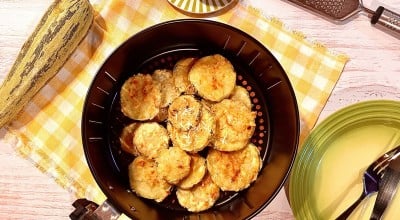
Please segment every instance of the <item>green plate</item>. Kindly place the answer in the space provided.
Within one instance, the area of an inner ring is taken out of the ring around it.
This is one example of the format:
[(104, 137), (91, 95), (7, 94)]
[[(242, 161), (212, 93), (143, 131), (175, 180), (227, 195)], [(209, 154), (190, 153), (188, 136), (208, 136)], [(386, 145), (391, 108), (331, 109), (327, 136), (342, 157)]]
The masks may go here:
[[(330, 116), (323, 121), (314, 129), (306, 140), (294, 163), (289, 184), (289, 197), (291, 206), (296, 219), (333, 219), (353, 203), (360, 195), (362, 191), (362, 175), (365, 169), (377, 158), (385, 152), (393, 148), (400, 143), (400, 102), (385, 100), (361, 102), (340, 110)], [(364, 201), (352, 214), (352, 219), (369, 219), (373, 204), (372, 196)], [(388, 210), (387, 215), (400, 216), (399, 208)], [(400, 194), (394, 200), (400, 205)]]
[(191, 14), (200, 15), (204, 15), (212, 13), (218, 12), (231, 6), (232, 6), (235, 1), (236, 0), (168, 0), (168, 2), (178, 9), (184, 12)]

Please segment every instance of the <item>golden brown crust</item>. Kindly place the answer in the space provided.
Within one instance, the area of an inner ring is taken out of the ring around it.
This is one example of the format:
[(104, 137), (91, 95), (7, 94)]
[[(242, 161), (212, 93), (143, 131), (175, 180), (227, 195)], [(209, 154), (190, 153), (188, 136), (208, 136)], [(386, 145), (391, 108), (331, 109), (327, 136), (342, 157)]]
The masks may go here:
[(190, 168), (191, 158), (186, 152), (181, 149), (177, 147), (171, 147), (162, 151), (159, 157), (156, 158), (157, 164), (157, 170), (163, 177), (166, 181), (172, 184), (177, 184), (183, 179), (190, 174)]
[(228, 59), (218, 54), (207, 56), (201, 58), (195, 62), (189, 73), (189, 80), (194, 86), (200, 96), (205, 99), (212, 101), (220, 101), (223, 99), (228, 97), (234, 89), (236, 81), (236, 73), (232, 65)]
[(207, 167), (213, 181), (224, 191), (239, 191), (243, 189), (248, 187), (257, 177), (262, 164), (259, 151), (255, 145), (249, 143), (246, 147), (238, 151), (230, 152), (224, 152), (213, 149), (208, 152), (207, 159)]
[(121, 110), (123, 114), (132, 119), (142, 121), (151, 119), (155, 117), (159, 112), (161, 101), (161, 91), (160, 84), (153, 80), (151, 76), (142, 74), (138, 74), (131, 77), (125, 81), (121, 89), (120, 97), (121, 105)]
[(182, 95), (175, 99), (171, 104), (168, 110), (168, 120), (175, 128), (183, 131), (187, 131), (192, 128), (197, 126), (200, 120), (202, 107), (201, 103), (191, 95)]
[(155, 158), (159, 156), (163, 150), (168, 148), (169, 141), (169, 137), (166, 128), (159, 124), (155, 122), (145, 122), (147, 123), (142, 123), (137, 127), (133, 136), (133, 143), (135, 147), (140, 154), (149, 158)]
[(255, 119), (256, 115), (255, 112), (251, 112), (243, 103), (236, 101), (226, 99), (221, 102), (217, 103), (213, 105), (212, 110), (215, 116), (216, 120), (216, 128), (214, 136), (213, 144), (214, 148), (223, 151), (235, 151), (241, 149), (246, 146), (254, 132), (255, 126)]
[(171, 104), (173, 100), (179, 96), (180, 94), (177, 89), (175, 85), (173, 76), (171, 70), (161, 69), (157, 70), (155, 70), (152, 75), (153, 80), (154, 80), (160, 84), (161, 94), (161, 99), (160, 108), (164, 108)]
[(190, 172), (188, 176), (178, 183), (178, 187), (182, 189), (189, 189), (200, 182), (203, 178), (205, 175), (207, 170), (206, 165), (206, 159), (197, 154), (193, 154), (192, 153), (191, 158)]
[(192, 94), (192, 96), (196, 92), (193, 85), (191, 83), (188, 78), (188, 74), (193, 65), (196, 60), (195, 58), (185, 58), (180, 60), (175, 64), (175, 65), (173, 69), (173, 75), (174, 81), (178, 91), (181, 93), (188, 94)]
[(200, 183), (196, 185), (192, 188), (187, 190), (183, 189), (178, 189), (176, 193), (179, 204), (187, 209), (192, 212), (198, 212), (206, 210), (212, 207), (218, 199), (220, 194), (220, 190), (218, 186), (214, 183), (210, 177), (207, 173)]
[(235, 101), (237, 101), (242, 102), (250, 111), (252, 107), (252, 105), (249, 93), (248, 92), (244, 87), (240, 86), (235, 86), (235, 87), (229, 98)]
[(157, 171), (157, 166), (155, 161), (142, 156), (137, 156), (134, 160), (129, 166), (129, 180), (131, 189), (139, 196), (144, 197), (142, 198), (152, 199), (158, 202), (162, 201), (170, 194), (172, 186), (159, 175)]
[(133, 143), (133, 137), (136, 130), (140, 123), (131, 123), (123, 128), (122, 132), (119, 139), (120, 141), (122, 150), (131, 154), (138, 157), (139, 153), (136, 147)]
[(174, 127), (171, 123), (167, 123), (167, 129), (171, 139), (173, 145), (178, 147), (188, 152), (195, 153), (200, 151), (204, 149), (210, 142), (212, 138), (213, 131), (215, 130), (215, 118), (207, 108), (203, 106), (202, 111), (201, 117), (198, 125), (192, 128), (187, 131), (183, 131)]

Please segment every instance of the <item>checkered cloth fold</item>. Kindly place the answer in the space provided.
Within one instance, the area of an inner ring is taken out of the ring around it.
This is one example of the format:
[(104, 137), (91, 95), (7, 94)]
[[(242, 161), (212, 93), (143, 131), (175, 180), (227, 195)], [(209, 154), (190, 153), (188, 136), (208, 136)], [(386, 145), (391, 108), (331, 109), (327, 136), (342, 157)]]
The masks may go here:
[[(16, 137), (17, 141), (16, 149), (22, 156), (31, 160), (40, 170), (54, 178), (56, 182), (80, 198), (84, 197), (99, 203), (105, 200), (105, 196), (98, 187), (91, 174), (85, 159), (81, 139), (81, 131), (80, 127), (83, 104), (89, 85), (103, 62), (124, 40), (145, 28), (164, 21), (188, 17), (175, 10), (167, 1), (153, 0), (99, 0), (92, 3), (97, 13), (94, 24), (86, 37), (59, 72), (34, 98), (24, 109), (22, 114), (12, 123), (8, 127), (8, 135)], [(311, 43), (300, 33), (288, 30), (279, 20), (272, 18), (267, 18), (260, 12), (239, 2), (234, 8), (222, 14), (207, 18), (229, 24), (245, 31), (264, 44), (280, 62), (286, 71), (295, 90), (301, 116), (301, 141), (308, 134), (315, 124), (319, 115), (338, 79), (347, 60), (346, 56), (332, 53), (326, 48), (320, 45)]]

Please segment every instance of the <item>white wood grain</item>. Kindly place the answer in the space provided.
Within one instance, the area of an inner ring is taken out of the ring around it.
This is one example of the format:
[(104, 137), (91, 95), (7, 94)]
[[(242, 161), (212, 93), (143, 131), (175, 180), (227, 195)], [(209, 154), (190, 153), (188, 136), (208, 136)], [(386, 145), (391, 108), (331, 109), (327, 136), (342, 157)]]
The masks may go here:
[[(318, 42), (324, 44), (334, 52), (347, 54), (350, 58), (331, 96), (320, 117), (319, 122), (332, 113), (343, 107), (363, 100), (378, 99), (389, 99), (400, 100), (400, 40), (381, 31), (370, 25), (368, 18), (363, 14), (357, 15), (346, 23), (336, 24), (313, 14), (283, 0), (266, 1), (254, 0), (245, 0), (244, 2), (262, 10), (266, 16), (280, 18), (288, 28), (303, 32), (311, 42)], [(18, 156), (12, 146), (6, 144), (2, 140), (5, 132), (0, 130), (0, 219), (67, 219), (73, 209), (71, 205), (75, 198), (51, 179), (33, 166), (31, 162)], [(32, 1), (20, 0), (0, 0), (0, 83), (5, 77), (21, 47), (52, 0), (36, 0)], [(282, 190), (270, 205), (254, 218), (258, 220), (265, 219), (294, 219), (284, 191)], [(400, 0), (387, 0), (379, 2), (365, 0), (366, 7), (374, 7), (381, 3), (400, 13)]]

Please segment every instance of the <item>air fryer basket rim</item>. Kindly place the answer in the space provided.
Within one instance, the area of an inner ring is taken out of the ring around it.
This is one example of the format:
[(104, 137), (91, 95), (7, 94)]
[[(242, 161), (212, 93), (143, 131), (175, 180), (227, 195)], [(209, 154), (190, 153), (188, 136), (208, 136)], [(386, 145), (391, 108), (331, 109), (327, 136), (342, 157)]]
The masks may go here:
[[(272, 116), (269, 135), (272, 135), (269, 148), (271, 158), (265, 160), (260, 175), (271, 175), (278, 175), (279, 181), (269, 193), (269, 198), (263, 198), (262, 204), (252, 208), (252, 204), (247, 204), (249, 210), (242, 211), (246, 214), (239, 213), (241, 218), (249, 219), (255, 216), (273, 200), (285, 183), (292, 167), (297, 150), (299, 137), (299, 113), (294, 91), (283, 68), (269, 50), (254, 38), (243, 31), (229, 25), (215, 21), (199, 19), (178, 19), (157, 24), (141, 31), (131, 37), (123, 43), (107, 58), (99, 69), (90, 86), (85, 100), (82, 118), (82, 140), (86, 159), (90, 170), (96, 182), (111, 203), (122, 212), (135, 219), (147, 212), (154, 213), (148, 217), (159, 219), (163, 219), (162, 213), (170, 211), (157, 208), (135, 196), (130, 192), (134, 205), (126, 204), (119, 199), (119, 194), (127, 194), (124, 183), (118, 180), (105, 178), (100, 172), (105, 165), (99, 165), (99, 161), (103, 160), (105, 156), (98, 156), (99, 152), (104, 153), (110, 153), (108, 148), (102, 151), (94, 146), (107, 144), (100, 136), (104, 135), (105, 124), (95, 118), (106, 116), (110, 112), (104, 111), (111, 99), (104, 93), (115, 92), (116, 85), (120, 85), (125, 73), (107, 72), (108, 65), (112, 63), (113, 68), (123, 70), (128, 61), (126, 56), (131, 45), (136, 46), (132, 49), (138, 49), (141, 43), (146, 42), (143, 36), (154, 38), (153, 33), (160, 33), (159, 29), (166, 30), (176, 26), (189, 28), (193, 26), (212, 31), (231, 31), (234, 35), (231, 40), (238, 37), (247, 40), (236, 45), (234, 55), (232, 51), (226, 52), (241, 60), (243, 55), (239, 54), (248, 45), (257, 48), (259, 53), (249, 59), (248, 54), (245, 63), (255, 66), (262, 66), (261, 70), (267, 68), (266, 74), (262, 73), (259, 77), (268, 79), (272, 81), (264, 84), (262, 90), (267, 90), (265, 97), (268, 108), (268, 114)], [(205, 39), (201, 36), (194, 37), (190, 40), (172, 36), (184, 41), (179, 47), (198, 45), (200, 39), (210, 43), (210, 39)], [(250, 187), (249, 192), (253, 189), (264, 192), (262, 188), (267, 188), (271, 185), (267, 182), (266, 184), (256, 183)], [(289, 122), (287, 130), (290, 141), (283, 141), (286, 135), (281, 132), (286, 129), (278, 123)], [(283, 169), (278, 172), (274, 168), (277, 159), (282, 159), (284, 164)], [(260, 65), (256, 63), (264, 56), (268, 58), (266, 68), (262, 60)], [(226, 38), (217, 43), (220, 47), (226, 47)], [(275, 146), (275, 143), (288, 142), (290, 146)], [(116, 177), (115, 170), (107, 171), (111, 178)], [(215, 215), (221, 210), (210, 210), (211, 215)], [(147, 59), (143, 58), (134, 65), (140, 65)], [(285, 100), (277, 100), (276, 96), (288, 98)], [(187, 213), (181, 213), (176, 216), (192, 215)], [(204, 212), (198, 214), (199, 216), (209, 214)], [(165, 48), (158, 48), (161, 54)], [(251, 201), (240, 201), (244, 203), (251, 203)], [(255, 72), (257, 68), (249, 67)], [(116, 55), (120, 58), (115, 60)], [(112, 74), (119, 74), (118, 77)], [(236, 217), (233, 212), (232, 216)]]

